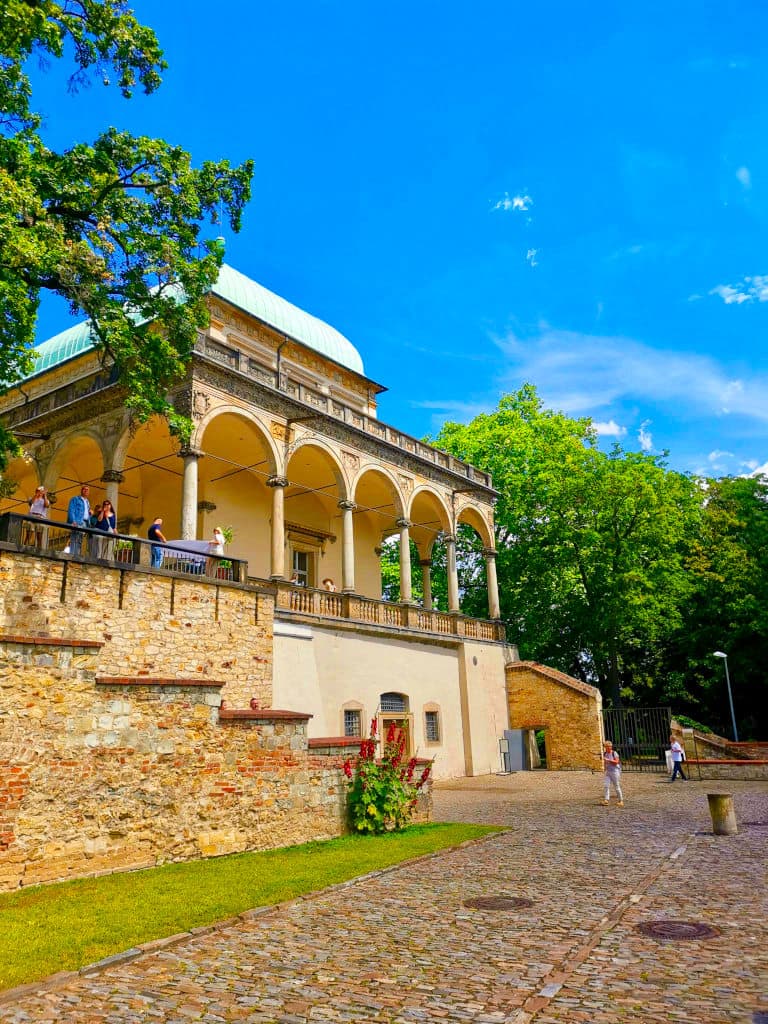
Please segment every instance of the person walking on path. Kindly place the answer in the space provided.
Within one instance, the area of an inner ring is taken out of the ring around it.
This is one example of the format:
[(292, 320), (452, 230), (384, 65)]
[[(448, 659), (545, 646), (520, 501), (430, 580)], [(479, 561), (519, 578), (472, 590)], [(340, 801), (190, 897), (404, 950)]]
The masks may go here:
[(673, 773), (670, 781), (674, 782), (678, 773), (683, 781), (687, 781), (687, 778), (683, 771), (682, 766), (685, 756), (683, 748), (679, 742), (674, 736), (670, 736), (670, 746), (673, 765)]
[(624, 806), (623, 795), (620, 782), (621, 768), (619, 755), (613, 748), (612, 742), (606, 741), (604, 745), (603, 758), (605, 786), (603, 804), (608, 805), (610, 801), (610, 792), (612, 786), (617, 798), (619, 808)]

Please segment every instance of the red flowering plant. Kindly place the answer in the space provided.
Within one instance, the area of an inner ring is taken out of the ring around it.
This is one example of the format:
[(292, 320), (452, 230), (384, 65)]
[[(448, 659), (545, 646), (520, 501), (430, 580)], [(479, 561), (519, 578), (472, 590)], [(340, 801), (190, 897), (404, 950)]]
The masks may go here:
[(428, 761), (420, 772), (416, 773), (417, 759), (413, 757), (406, 761), (404, 757), (406, 737), (393, 721), (388, 728), (380, 760), (376, 758), (377, 735), (377, 722), (375, 718), (371, 721), (370, 736), (361, 741), (360, 750), (355, 762), (347, 760), (343, 769), (349, 781), (348, 808), (353, 829), (361, 833), (374, 834), (403, 829), (409, 821), (417, 802), (418, 793), (428, 780), (434, 762)]

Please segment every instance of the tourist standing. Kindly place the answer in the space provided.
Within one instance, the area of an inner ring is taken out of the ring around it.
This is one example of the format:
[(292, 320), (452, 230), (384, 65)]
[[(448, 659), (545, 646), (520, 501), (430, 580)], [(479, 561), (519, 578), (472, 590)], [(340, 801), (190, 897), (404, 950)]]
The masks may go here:
[[(150, 541), (167, 543), (167, 539), (162, 532), (163, 517), (156, 517), (149, 528), (147, 535)], [(151, 547), (151, 568), (158, 568), (162, 566), (163, 556), (163, 550), (158, 543), (153, 543)]]
[[(79, 494), (69, 500), (67, 512), (67, 525), (75, 527), (88, 527), (90, 519), (90, 506), (89, 499), (90, 489), (88, 485), (82, 484)], [(83, 537), (83, 533), (71, 531), (68, 548), (71, 554), (80, 556)]]
[[(96, 529), (105, 533), (113, 535), (116, 533), (116, 514), (111, 502), (108, 498), (102, 502), (101, 508), (97, 516)], [(114, 541), (105, 539), (101, 541), (100, 558), (111, 561), (114, 550)]]
[(606, 741), (604, 745), (603, 758), (605, 787), (603, 804), (608, 805), (610, 801), (610, 793), (613, 788), (620, 807), (624, 806), (623, 794), (620, 783), (621, 770), (620, 757), (614, 749), (611, 741)]
[[(28, 501), (30, 515), (43, 520), (47, 520), (49, 516), (50, 501), (43, 486), (38, 486), (33, 495)], [(45, 528), (42, 525), (36, 526), (30, 528), (28, 540), (31, 542), (36, 543), (37, 547), (44, 547), (47, 540)]]
[(225, 538), (220, 527), (214, 527), (212, 538), (209, 542), (208, 547), (208, 553), (209, 557), (206, 561), (206, 571), (208, 576), (217, 578), (219, 565), (219, 558), (224, 555)]
[(687, 778), (683, 771), (682, 766), (685, 759), (685, 755), (683, 747), (673, 734), (670, 737), (670, 748), (673, 766), (673, 771), (670, 782), (674, 782), (676, 777), (679, 775), (683, 781), (687, 781)]

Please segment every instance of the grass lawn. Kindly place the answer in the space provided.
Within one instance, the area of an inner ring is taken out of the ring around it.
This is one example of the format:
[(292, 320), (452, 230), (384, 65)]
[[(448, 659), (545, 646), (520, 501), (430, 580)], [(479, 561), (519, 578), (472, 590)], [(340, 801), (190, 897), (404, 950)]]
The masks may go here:
[(251, 908), (273, 904), (496, 831), (494, 827), (459, 824), (413, 825), (403, 832), (376, 837), (349, 836), (265, 852), (248, 853), (43, 886), (0, 895), (0, 988), (8, 988), (42, 978), (55, 972), (76, 969), (141, 943), (212, 923)]

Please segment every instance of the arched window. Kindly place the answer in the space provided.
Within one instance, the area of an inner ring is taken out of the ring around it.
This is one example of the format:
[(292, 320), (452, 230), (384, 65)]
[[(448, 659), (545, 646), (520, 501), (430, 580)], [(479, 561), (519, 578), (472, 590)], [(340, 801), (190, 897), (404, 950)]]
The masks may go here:
[(388, 692), (380, 695), (380, 708), (382, 712), (408, 713), (408, 699), (406, 695), (395, 692)]

